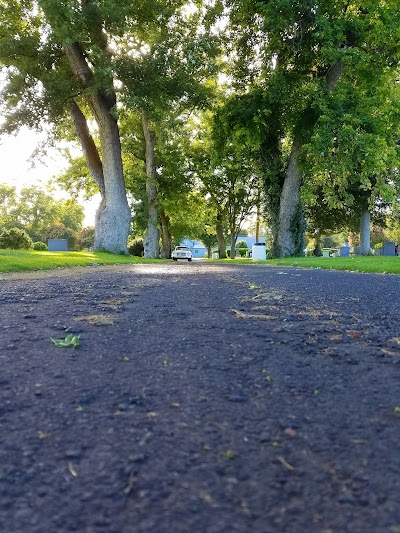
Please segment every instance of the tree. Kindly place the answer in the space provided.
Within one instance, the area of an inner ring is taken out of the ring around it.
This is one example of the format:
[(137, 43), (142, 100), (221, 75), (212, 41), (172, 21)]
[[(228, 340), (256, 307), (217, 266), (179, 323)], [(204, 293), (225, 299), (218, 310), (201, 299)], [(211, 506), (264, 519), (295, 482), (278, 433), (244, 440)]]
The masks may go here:
[[(178, 244), (184, 236), (196, 237), (203, 229), (204, 222), (208, 220), (208, 213), (205, 198), (199, 192), (195, 182), (196, 178), (190, 163), (191, 156), (190, 131), (186, 125), (190, 122), (186, 113), (181, 113), (176, 116), (173, 112), (165, 113), (161, 126), (153, 124), (153, 133), (157, 137), (156, 154), (157, 161), (155, 178), (152, 183), (157, 187), (156, 206), (158, 218), (157, 233), (161, 227), (161, 257), (167, 258), (171, 256), (171, 247), (173, 242)], [(126, 116), (122, 122), (122, 138), (124, 165), (126, 170), (127, 188), (132, 198), (132, 204), (134, 231), (134, 236), (142, 236), (148, 233), (148, 227), (149, 197), (146, 193), (146, 188), (149, 184), (149, 178), (145, 171), (146, 158), (145, 153), (145, 144), (140, 124), (135, 115), (130, 114)], [(157, 236), (156, 248), (158, 256), (159, 240)]]
[(78, 250), (88, 249), (92, 249), (94, 242), (95, 232), (95, 228), (90, 226), (81, 229), (77, 236), (77, 246)]
[[(313, 179), (312, 175), (305, 174), (301, 166), (301, 157), (315, 130), (324, 119), (328, 106), (334, 108), (337, 116), (346, 117), (342, 107), (344, 87), (353, 89), (352, 101), (361, 102), (369, 90), (375, 95), (379, 110), (384, 108), (385, 96), (381, 91), (390, 79), (393, 85), (398, 46), (399, 12), (396, 2), (368, 1), (362, 5), (351, 2), (319, 2), (275, 0), (271, 2), (238, 2), (234, 0), (227, 3), (231, 7), (232, 35), (238, 58), (235, 73), (240, 81), (236, 85), (245, 93), (243, 99), (248, 102), (259, 101), (250, 124), (252, 131), (259, 131), (260, 158), (265, 163), (266, 191), (269, 208), (279, 205), (279, 212), (270, 216), (276, 228), (275, 251), (276, 255), (292, 255), (300, 252), (303, 214), (301, 203), (300, 188), (305, 178)], [(369, 107), (370, 118), (376, 117)], [(331, 140), (335, 137), (331, 130)]]
[[(172, 167), (170, 150), (177, 154), (177, 144), (171, 129), (177, 127), (181, 137), (183, 129), (180, 120), (196, 107), (204, 106), (209, 92), (205, 82), (215, 70), (214, 58), (216, 53), (213, 39), (206, 30), (210, 23), (204, 15), (201, 2), (192, 5), (190, 10), (184, 2), (177, 2), (165, 10), (163, 18), (144, 32), (138, 32), (135, 39), (130, 38), (119, 43), (123, 51), (119, 58), (119, 72), (125, 86), (124, 101), (129, 109), (140, 113), (144, 142), (144, 157), (146, 169), (146, 192), (147, 226), (144, 241), (144, 257), (159, 257), (159, 228), (161, 224), (162, 248), (161, 253), (162, 257), (169, 257), (171, 252), (170, 215), (162, 204), (167, 202), (172, 187), (167, 181), (177, 182), (176, 176), (167, 175), (167, 167)], [(182, 188), (184, 179), (188, 177), (182, 170), (178, 187)], [(179, 161), (183, 161), (180, 153)]]
[(84, 212), (82, 207), (73, 199), (61, 200), (55, 200), (53, 196), (48, 192), (37, 186), (23, 187), (18, 194), (15, 188), (11, 188), (6, 186), (0, 186), (0, 197), (4, 200), (0, 206), (0, 225), (6, 228), (15, 227), (25, 230), (33, 241), (46, 241), (49, 228), (55, 224), (61, 225), (73, 233), (80, 231), (84, 217)]
[[(164, 12), (168, 9), (168, 2), (159, 2), (150, 5), (146, 2), (127, 3), (116, 0), (104, 3), (93, 0), (82, 0), (75, 3), (60, 3), (53, 0), (25, 1), (1, 0), (1, 21), (3, 31), (0, 41), (0, 60), (5, 65), (8, 82), (3, 91), (3, 99), (6, 104), (7, 114), (6, 131), (17, 128), (23, 123), (38, 127), (45, 121), (59, 122), (68, 113), (72, 118), (76, 133), (81, 145), (92, 177), (98, 186), (102, 199), (96, 218), (95, 249), (103, 249), (117, 253), (122, 252), (127, 253), (126, 242), (130, 227), (130, 212), (126, 197), (122, 165), (116, 93), (114, 86), (117, 81), (115, 49), (109, 44), (116, 41), (119, 35), (125, 37), (131, 28), (162, 25)], [(88, 125), (88, 116), (95, 120), (100, 147), (96, 144)]]
[(5, 228), (9, 229), (15, 225), (16, 194), (16, 187), (5, 185), (7, 184), (0, 184), (0, 228)]

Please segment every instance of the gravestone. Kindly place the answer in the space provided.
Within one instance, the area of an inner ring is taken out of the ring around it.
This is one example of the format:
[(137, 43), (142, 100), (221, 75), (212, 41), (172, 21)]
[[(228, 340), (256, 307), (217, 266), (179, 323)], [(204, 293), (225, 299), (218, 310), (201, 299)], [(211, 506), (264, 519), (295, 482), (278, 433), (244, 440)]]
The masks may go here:
[(383, 244), (382, 255), (385, 256), (395, 256), (395, 243), (393, 242), (384, 242)]
[(266, 247), (265, 243), (256, 243), (252, 245), (252, 259), (255, 260), (266, 260)]
[(49, 239), (48, 242), (48, 251), (68, 251), (68, 241), (65, 239)]
[(362, 255), (362, 251), (361, 246), (355, 246), (354, 249), (354, 253), (356, 256), (360, 256)]
[(349, 257), (350, 253), (350, 247), (346, 246), (342, 246), (341, 248), (340, 246), (340, 257)]

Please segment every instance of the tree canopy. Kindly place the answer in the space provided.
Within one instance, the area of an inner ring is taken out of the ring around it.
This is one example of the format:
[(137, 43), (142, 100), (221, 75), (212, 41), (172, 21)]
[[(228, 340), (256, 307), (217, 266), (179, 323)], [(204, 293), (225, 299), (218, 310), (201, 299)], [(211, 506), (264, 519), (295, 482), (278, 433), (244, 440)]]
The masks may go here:
[[(356, 227), (367, 215), (382, 224), (397, 203), (399, 180), (400, 96), (398, 83), (400, 48), (400, 14), (396, 0), (337, 1), (279, 0), (253, 2), (249, 0), (128, 2), (93, 0), (0, 0), (0, 63), (5, 81), (0, 91), (5, 133), (15, 131), (23, 124), (36, 129), (48, 124), (57, 138), (79, 141), (83, 157), (71, 159), (70, 167), (60, 180), (66, 187), (91, 194), (100, 190), (102, 201), (97, 215), (95, 247), (124, 253), (133, 215), (135, 232), (145, 237), (145, 255), (158, 257), (161, 236), (161, 256), (169, 255), (172, 241), (185, 236), (216, 235), (221, 254), (229, 236), (232, 250), (244, 219), (261, 201), (264, 219), (274, 235), (271, 252), (276, 255), (302, 255), (305, 229), (324, 231)], [(4, 221), (9, 220), (12, 191), (4, 189)]]

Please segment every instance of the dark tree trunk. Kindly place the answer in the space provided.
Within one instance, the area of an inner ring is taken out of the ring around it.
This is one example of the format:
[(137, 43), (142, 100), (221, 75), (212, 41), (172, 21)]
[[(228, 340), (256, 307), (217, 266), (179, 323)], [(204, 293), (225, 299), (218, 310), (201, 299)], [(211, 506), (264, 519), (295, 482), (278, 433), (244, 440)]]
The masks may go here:
[(224, 234), (223, 229), (223, 215), (222, 213), (218, 213), (216, 219), (216, 230), (217, 240), (218, 244), (219, 258), (224, 259), (227, 257), (226, 250), (226, 243)]
[(232, 231), (231, 238), (231, 244), (230, 257), (231, 259), (235, 259), (236, 255), (236, 242), (237, 238), (235, 233), (233, 232)]
[(159, 258), (159, 240), (160, 234), (158, 226), (157, 191), (157, 173), (155, 159), (155, 149), (156, 137), (155, 133), (151, 130), (149, 121), (145, 112), (143, 111), (142, 121), (146, 147), (146, 191), (148, 206), (148, 220), (146, 234), (144, 240), (144, 257), (149, 258)]
[(315, 231), (315, 242), (314, 246), (313, 255), (318, 257), (322, 256), (322, 236), (320, 228)]
[(162, 232), (161, 258), (167, 259), (171, 258), (172, 239), (170, 229), (170, 219), (165, 213), (163, 209), (159, 210)]

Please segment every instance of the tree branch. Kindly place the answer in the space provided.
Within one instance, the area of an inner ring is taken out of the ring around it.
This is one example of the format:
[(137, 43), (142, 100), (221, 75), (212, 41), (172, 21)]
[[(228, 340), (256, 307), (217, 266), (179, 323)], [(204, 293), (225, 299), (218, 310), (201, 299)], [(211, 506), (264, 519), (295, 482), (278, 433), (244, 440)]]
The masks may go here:
[(89, 130), (85, 116), (78, 105), (75, 100), (71, 99), (69, 102), (69, 110), (72, 117), (76, 133), (81, 143), (85, 158), (92, 177), (97, 184), (99, 188), (101, 195), (104, 196), (105, 192), (104, 178), (102, 162), (97, 148)]

